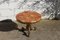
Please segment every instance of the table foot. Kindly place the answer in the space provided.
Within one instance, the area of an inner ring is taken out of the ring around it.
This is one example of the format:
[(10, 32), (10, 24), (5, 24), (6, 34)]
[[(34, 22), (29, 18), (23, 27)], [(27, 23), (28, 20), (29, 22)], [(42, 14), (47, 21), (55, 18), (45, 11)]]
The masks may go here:
[(32, 31), (33, 29), (34, 31), (38, 28), (34, 27), (33, 27)]

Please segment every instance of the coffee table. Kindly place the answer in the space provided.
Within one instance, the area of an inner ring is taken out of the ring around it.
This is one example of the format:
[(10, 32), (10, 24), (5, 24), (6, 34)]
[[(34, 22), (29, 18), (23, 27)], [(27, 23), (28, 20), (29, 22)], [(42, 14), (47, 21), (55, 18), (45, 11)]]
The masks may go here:
[(32, 30), (31, 24), (38, 22), (41, 20), (41, 15), (38, 13), (34, 11), (26, 11), (19, 13), (16, 15), (16, 19), (17, 21), (22, 23), (25, 24), (26, 24), (26, 30), (28, 31), (27, 34), (29, 38), (30, 32), (30, 30)]

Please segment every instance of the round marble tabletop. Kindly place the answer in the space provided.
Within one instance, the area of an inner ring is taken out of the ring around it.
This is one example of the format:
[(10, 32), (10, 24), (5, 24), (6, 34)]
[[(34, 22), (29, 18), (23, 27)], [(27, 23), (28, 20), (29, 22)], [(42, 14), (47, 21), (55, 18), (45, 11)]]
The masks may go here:
[(34, 23), (40, 21), (41, 17), (42, 16), (38, 13), (34, 11), (23, 11), (25, 12), (18, 13), (16, 16), (17, 21), (24, 23)]

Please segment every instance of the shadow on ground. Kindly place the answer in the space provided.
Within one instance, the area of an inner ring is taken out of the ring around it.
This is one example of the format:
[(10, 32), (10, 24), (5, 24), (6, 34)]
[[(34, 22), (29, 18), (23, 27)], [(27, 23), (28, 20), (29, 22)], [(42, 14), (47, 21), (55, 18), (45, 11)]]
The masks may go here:
[(11, 31), (15, 29), (17, 29), (15, 28), (19, 26), (10, 19), (7, 19), (5, 20), (0, 21), (0, 31)]
[(8, 19), (0, 21), (0, 31), (6, 32), (14, 30), (17, 30), (24, 33), (22, 34), (26, 36), (28, 35), (23, 31), (26, 30), (22, 27), (21, 29), (18, 29), (18, 25), (10, 19)]

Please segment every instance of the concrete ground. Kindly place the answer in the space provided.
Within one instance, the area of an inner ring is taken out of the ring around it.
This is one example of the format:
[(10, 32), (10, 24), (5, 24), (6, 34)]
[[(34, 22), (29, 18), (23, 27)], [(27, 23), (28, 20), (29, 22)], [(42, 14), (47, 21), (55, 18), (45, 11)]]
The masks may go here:
[[(8, 31), (6, 30), (7, 31), (0, 30), (0, 40), (60, 40), (60, 20), (55, 21), (57, 20), (43, 20), (35, 24), (33, 24), (31, 25), (37, 27), (37, 30), (35, 31), (31, 31), (30, 37), (25, 37), (27, 36), (23, 35), (23, 32), (16, 30), (12, 30), (12, 29)], [(19, 26), (19, 28), (24, 27), (27, 25), (16, 22)], [(1, 26), (0, 27), (1, 30)], [(4, 27), (6, 27), (5, 25)], [(1, 22), (0, 24), (1, 25)]]

